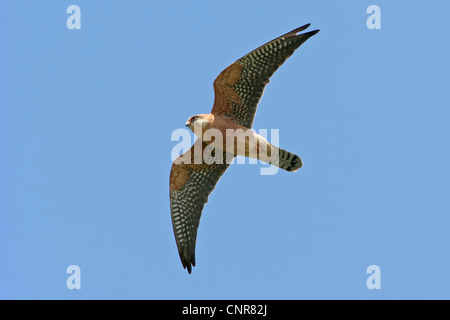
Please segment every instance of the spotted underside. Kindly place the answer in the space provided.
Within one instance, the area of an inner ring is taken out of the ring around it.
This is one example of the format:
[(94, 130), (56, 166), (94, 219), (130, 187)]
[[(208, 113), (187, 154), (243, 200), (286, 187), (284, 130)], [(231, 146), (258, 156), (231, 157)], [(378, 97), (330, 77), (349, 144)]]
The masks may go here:
[[(203, 152), (205, 145), (200, 148), (196, 149), (199, 145), (199, 139), (196, 144), (179, 158), (175, 160), (171, 170), (170, 183), (170, 198), (173, 228), (181, 260), (184, 268), (187, 268), (189, 273), (195, 265), (195, 250), (197, 231), (199, 224), (202, 211), (205, 203), (207, 203), (209, 194), (212, 192), (220, 178), (229, 166), (227, 163), (219, 164), (206, 164), (204, 161), (199, 164), (195, 164), (194, 154), (199, 151)], [(223, 153), (223, 159), (226, 159), (227, 154)]]
[(237, 123), (248, 128), (252, 127), (253, 122), (256, 112), (257, 106), (263, 94), (265, 86), (269, 83), (269, 79), (274, 73), (296, 49), (310, 37), (319, 32), (317, 30), (298, 35), (297, 33), (307, 28), (309, 24), (292, 31), (261, 46), (238, 60), (227, 68), (218, 76), (214, 82), (215, 98), (212, 114), (220, 114)]

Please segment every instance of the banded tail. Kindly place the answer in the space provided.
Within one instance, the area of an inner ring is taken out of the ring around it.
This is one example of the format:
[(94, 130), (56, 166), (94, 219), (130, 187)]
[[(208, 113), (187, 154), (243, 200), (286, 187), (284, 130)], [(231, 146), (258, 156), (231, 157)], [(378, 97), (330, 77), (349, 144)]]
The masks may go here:
[(275, 166), (285, 170), (289, 172), (294, 172), (301, 168), (302, 166), (302, 161), (300, 157), (294, 154), (280, 148), (276, 148), (278, 151), (278, 158), (272, 159), (268, 163)]

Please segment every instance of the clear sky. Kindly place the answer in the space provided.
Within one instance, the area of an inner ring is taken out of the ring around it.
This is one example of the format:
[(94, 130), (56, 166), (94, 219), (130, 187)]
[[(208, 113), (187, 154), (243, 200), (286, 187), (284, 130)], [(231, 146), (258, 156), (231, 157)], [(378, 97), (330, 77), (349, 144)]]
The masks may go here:
[[(41, 1), (1, 0), (0, 13), (0, 299), (450, 299), (450, 89), (449, 0), (411, 1), (190, 0), (114, 1), (99, 0)], [(254, 122), (254, 129), (280, 129), (280, 146), (301, 156), (305, 166), (294, 174), (282, 171), (270, 176), (260, 174), (261, 164), (232, 165), (220, 180), (203, 212), (197, 240), (197, 265), (190, 276), (181, 266), (170, 219), (168, 179), (171, 166), (172, 132), (182, 127), (190, 115), (210, 112), (214, 98), (212, 82), (225, 67), (263, 43), (306, 23), (312, 24), (309, 30), (320, 29), (278, 70), (267, 87)], [(68, 30), (66, 7), (74, 4), (81, 8), (81, 29)], [(81, 289), (68, 290), (66, 268), (75, 264), (81, 269)], [(368, 6), (377, 4), (381, 10), (381, 29), (367, 29)], [(366, 284), (370, 264), (380, 266), (381, 289), (369, 290)]]

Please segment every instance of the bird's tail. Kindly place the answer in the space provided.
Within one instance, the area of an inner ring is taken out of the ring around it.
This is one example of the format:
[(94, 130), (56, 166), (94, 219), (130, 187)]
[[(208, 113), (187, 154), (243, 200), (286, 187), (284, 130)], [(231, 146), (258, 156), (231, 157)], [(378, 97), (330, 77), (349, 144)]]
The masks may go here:
[(280, 148), (278, 148), (278, 164), (276, 160), (271, 163), (271, 164), (276, 166), (289, 172), (294, 172), (301, 168), (302, 166), (302, 161), (300, 157), (294, 154)]
[(270, 156), (259, 157), (259, 159), (279, 168), (283, 169), (289, 172), (294, 172), (302, 167), (302, 161), (300, 157), (283, 149), (270, 145)]

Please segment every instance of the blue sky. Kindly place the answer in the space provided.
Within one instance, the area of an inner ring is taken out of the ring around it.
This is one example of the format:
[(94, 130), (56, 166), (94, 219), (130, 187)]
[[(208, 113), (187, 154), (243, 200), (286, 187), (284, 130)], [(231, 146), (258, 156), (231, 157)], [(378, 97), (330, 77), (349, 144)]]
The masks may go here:
[[(450, 2), (370, 1), (229, 0), (116, 1), (96, 0), (46, 1), (1, 0), (0, 8), (0, 292), (3, 299), (450, 299), (450, 156), (449, 25)], [(178, 256), (170, 218), (168, 181), (171, 164), (172, 132), (182, 127), (190, 115), (210, 112), (214, 97), (211, 83), (225, 67), (263, 43), (306, 23), (322, 31), (307, 41), (274, 75), (258, 108), (254, 129), (280, 129), (280, 146), (301, 156), (305, 166), (294, 174), (280, 170), (275, 176), (260, 176), (260, 165), (233, 165), (221, 179), (204, 210), (197, 239), (197, 265), (190, 276), (182, 267)], [(66, 26), (67, 6), (74, 4), (81, 8), (81, 30), (69, 30)], [(367, 7), (374, 4), (381, 8), (381, 30), (370, 30), (366, 27)], [(69, 290), (66, 285), (68, 265), (78, 265), (81, 270), (81, 290)], [(368, 290), (366, 268), (375, 264), (381, 269), (381, 290)]]

